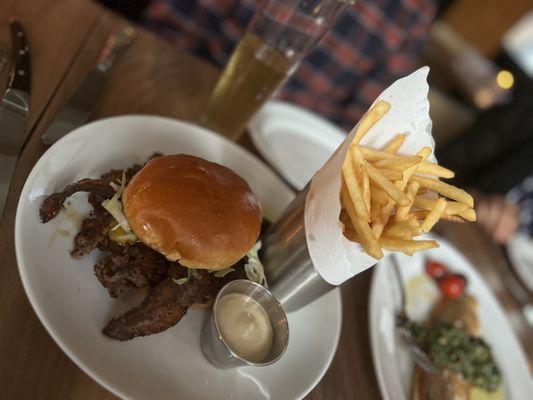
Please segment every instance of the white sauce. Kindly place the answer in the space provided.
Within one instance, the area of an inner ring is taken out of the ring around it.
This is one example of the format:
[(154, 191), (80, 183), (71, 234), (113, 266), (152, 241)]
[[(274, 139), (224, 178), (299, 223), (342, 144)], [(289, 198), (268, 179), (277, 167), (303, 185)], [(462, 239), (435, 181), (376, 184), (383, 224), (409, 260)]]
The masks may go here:
[(235, 293), (230, 293), (221, 298), (217, 306), (217, 311), (216, 318), (220, 333), (230, 348), (238, 355), (247, 360), (254, 362), (262, 362), (267, 357), (271, 350), (273, 338), (272, 327), (268, 315), (262, 306), (257, 302), (245, 294)]

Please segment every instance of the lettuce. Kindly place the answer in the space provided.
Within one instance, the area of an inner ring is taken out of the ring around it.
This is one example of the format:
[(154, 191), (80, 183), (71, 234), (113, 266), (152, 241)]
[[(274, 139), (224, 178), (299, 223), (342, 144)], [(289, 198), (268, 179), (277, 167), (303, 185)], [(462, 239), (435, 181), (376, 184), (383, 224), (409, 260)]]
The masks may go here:
[(101, 203), (102, 207), (112, 215), (118, 224), (111, 229), (113, 231), (120, 227), (125, 234), (120, 235), (116, 235), (116, 240), (120, 242), (124, 242), (128, 241), (133, 242), (137, 240), (137, 238), (131, 229), (123, 212), (121, 200), (120, 199), (124, 191), (126, 184), (125, 172), (123, 172), (121, 181), (119, 186), (112, 181), (110, 184), (116, 192), (111, 199), (106, 199)]
[(264, 272), (264, 268), (259, 258), (258, 253), (262, 245), (261, 241), (258, 241), (254, 246), (247, 254), (247, 261), (245, 264), (244, 268), (248, 279), (261, 285), (268, 289), (268, 284)]

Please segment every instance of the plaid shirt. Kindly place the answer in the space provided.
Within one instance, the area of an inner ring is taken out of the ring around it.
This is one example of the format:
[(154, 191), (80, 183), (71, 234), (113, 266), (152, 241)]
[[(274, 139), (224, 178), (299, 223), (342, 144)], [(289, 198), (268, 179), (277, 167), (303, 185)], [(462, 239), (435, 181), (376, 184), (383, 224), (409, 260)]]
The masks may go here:
[[(303, 60), (293, 76), (289, 79), (279, 93), (279, 97), (312, 110), (347, 128), (351, 128), (384, 88), (400, 77), (406, 75), (414, 69), (420, 49), (435, 13), (435, 5), (433, 0), (357, 0), (325, 36), (315, 49)], [(175, 42), (178, 47), (208, 59), (223, 67), (227, 62), (235, 46), (242, 37), (248, 23), (262, 0), (152, 0), (145, 16), (145, 24)]]

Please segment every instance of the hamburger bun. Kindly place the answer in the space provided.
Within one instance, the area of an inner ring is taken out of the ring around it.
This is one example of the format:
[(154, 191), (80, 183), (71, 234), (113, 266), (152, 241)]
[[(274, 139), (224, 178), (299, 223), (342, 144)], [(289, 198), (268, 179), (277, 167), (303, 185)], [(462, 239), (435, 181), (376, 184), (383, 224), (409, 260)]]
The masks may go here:
[(217, 270), (226, 268), (236, 263), (252, 248), (259, 236), (262, 216), (260, 204), (247, 183), (238, 175), (229, 168), (194, 156), (181, 154), (157, 157), (148, 162), (133, 178), (125, 189), (122, 199), (124, 213), (133, 232), (143, 243), (161, 253), (170, 261), (177, 261), (182, 265), (189, 268)]

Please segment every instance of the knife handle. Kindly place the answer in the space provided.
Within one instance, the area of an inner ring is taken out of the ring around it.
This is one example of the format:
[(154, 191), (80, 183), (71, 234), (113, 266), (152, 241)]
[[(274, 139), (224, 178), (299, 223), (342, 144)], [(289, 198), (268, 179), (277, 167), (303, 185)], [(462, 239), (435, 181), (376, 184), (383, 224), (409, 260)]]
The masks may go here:
[(111, 34), (108, 38), (101, 52), (98, 60), (97, 69), (106, 74), (113, 66), (117, 58), (128, 45), (132, 42), (136, 35), (135, 29), (131, 26), (127, 26)]
[(10, 89), (20, 90), (26, 93), (30, 94), (31, 82), (30, 52), (25, 32), (21, 24), (12, 18), (9, 22), (12, 40), (12, 58), (10, 76), (8, 87)]

